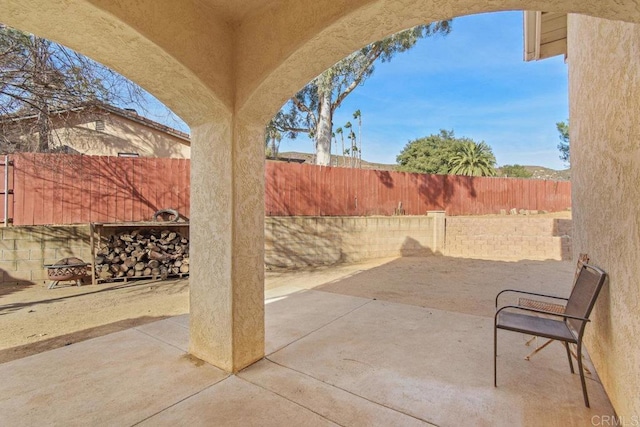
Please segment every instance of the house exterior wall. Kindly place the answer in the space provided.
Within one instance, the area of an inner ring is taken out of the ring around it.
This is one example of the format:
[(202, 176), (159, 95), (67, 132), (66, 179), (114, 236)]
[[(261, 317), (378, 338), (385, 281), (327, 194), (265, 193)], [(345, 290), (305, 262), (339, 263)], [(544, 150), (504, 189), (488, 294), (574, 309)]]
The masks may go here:
[[(190, 142), (171, 133), (120, 115), (100, 109), (85, 109), (78, 112), (73, 112), (52, 118), (51, 144), (50, 148), (54, 149), (66, 146), (81, 154), (88, 155), (116, 156), (120, 153), (136, 153), (141, 157), (180, 158), (190, 158)], [(24, 144), (35, 149), (38, 143), (37, 121), (30, 119), (15, 123), (8, 131), (13, 135), (13, 139), (19, 139)], [(104, 126), (99, 128), (98, 121)]]
[(587, 328), (586, 340), (589, 353), (605, 388), (619, 416), (629, 424), (640, 416), (640, 385), (638, 341), (640, 334), (640, 263), (638, 258), (640, 239), (640, 117), (640, 25), (583, 16), (571, 15), (569, 19), (568, 46), (570, 105), (571, 156), (573, 189), (572, 198), (574, 225), (574, 253), (588, 253), (592, 263), (601, 267), (609, 273), (609, 281), (604, 288), (592, 316), (593, 321)]
[(108, 155), (115, 156), (120, 152), (128, 152), (137, 153), (142, 157), (190, 158), (190, 145), (182, 139), (154, 128), (142, 125), (132, 120), (113, 114), (107, 114), (100, 119), (104, 121), (104, 131), (96, 130), (96, 121), (80, 124), (68, 130), (66, 137), (62, 135), (61, 142), (84, 154), (93, 155)]

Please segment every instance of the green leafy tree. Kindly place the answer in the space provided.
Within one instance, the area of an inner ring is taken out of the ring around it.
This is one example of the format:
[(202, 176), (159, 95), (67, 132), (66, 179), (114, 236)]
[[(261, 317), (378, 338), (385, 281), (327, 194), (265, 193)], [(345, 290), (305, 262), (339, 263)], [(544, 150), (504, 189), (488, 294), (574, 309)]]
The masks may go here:
[(455, 154), (450, 158), (449, 162), (450, 168), (449, 173), (454, 175), (477, 176), (495, 176), (496, 172), (495, 167), (496, 159), (489, 145), (484, 142), (477, 143), (473, 141), (464, 141)]
[(460, 139), (455, 138), (454, 131), (440, 130), (440, 134), (434, 134), (408, 142), (396, 159), (399, 166), (397, 170), (408, 172), (412, 172), (434, 174), (448, 174), (450, 168), (449, 161), (459, 148), (461, 143)]
[(478, 143), (469, 138), (456, 138), (453, 130), (440, 130), (440, 133), (417, 139), (409, 142), (397, 157), (398, 171), (434, 174), (453, 174), (483, 176), (495, 176), (495, 157), (490, 147), (484, 142)]
[(556, 123), (556, 127), (559, 133), (560, 142), (557, 146), (560, 152), (560, 159), (570, 165), (570, 147), (569, 126), (568, 119), (566, 123), (564, 121)]
[(528, 171), (524, 166), (516, 164), (512, 165), (505, 165), (499, 168), (500, 175), (507, 177), (524, 178), (530, 178), (533, 176), (532, 172)]
[(370, 44), (348, 56), (315, 78), (286, 103), (272, 120), (272, 125), (291, 138), (295, 138), (299, 133), (306, 133), (315, 140), (316, 164), (329, 165), (331, 156), (331, 140), (333, 125), (333, 114), (351, 92), (373, 74), (376, 61), (388, 62), (397, 54), (411, 49), (420, 38), (437, 35), (447, 35), (451, 30), (451, 20), (414, 27)]

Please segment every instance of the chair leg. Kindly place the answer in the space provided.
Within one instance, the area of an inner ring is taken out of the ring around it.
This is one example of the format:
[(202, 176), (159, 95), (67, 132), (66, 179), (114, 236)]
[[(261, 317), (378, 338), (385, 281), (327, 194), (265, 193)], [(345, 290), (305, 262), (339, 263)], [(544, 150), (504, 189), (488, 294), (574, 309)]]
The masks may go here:
[(497, 328), (494, 323), (494, 353), (493, 357), (494, 365), (494, 387), (497, 387)]
[[(577, 355), (573, 350), (573, 349), (570, 344), (570, 347), (571, 353), (576, 360), (577, 360)], [(590, 375), (591, 373), (591, 372), (587, 367), (583, 365), (583, 370), (584, 368), (585, 373)]]
[(569, 362), (570, 366), (571, 373), (574, 374), (574, 367), (573, 367), (571, 351), (570, 352), (569, 344), (566, 342), (564, 342), (564, 345), (566, 349)]
[(588, 409), (590, 407), (589, 402), (584, 374), (581, 351), (582, 351), (581, 341), (580, 340), (577, 344), (578, 366), (579, 371), (580, 369), (580, 374), (581, 382), (583, 393), (585, 405)]

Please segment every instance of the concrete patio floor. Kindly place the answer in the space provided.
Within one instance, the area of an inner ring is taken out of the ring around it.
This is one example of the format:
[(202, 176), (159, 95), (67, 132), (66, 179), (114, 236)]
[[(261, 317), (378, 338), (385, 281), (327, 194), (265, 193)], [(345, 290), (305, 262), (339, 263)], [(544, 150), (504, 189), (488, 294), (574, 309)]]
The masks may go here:
[[(595, 373), (586, 377), (592, 408), (584, 408), (579, 376), (570, 374), (564, 348), (555, 342), (527, 362), (523, 358), (531, 351), (521, 334), (499, 332), (498, 387), (492, 385), (492, 329), (493, 297), (501, 288), (512, 287), (566, 294), (571, 284), (573, 265), (567, 262), (511, 263), (438, 257), (397, 259), (325, 284), (292, 280), (266, 291), (266, 358), (233, 376), (188, 355), (188, 316), (178, 316), (2, 364), (0, 370), (0, 426), (69, 425), (201, 425), (248, 426), (330, 425), (361, 426), (462, 425), (511, 426), (515, 425), (576, 426), (592, 425), (593, 418), (614, 413)], [(498, 275), (504, 279), (500, 283), (490, 278)], [(478, 271), (493, 271), (493, 275), (481, 275)]]

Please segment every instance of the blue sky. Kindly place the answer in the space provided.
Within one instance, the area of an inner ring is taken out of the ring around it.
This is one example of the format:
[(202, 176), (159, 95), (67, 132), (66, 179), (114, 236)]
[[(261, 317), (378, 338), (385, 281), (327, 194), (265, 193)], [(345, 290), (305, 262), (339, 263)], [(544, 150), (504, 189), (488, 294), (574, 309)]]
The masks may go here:
[[(567, 67), (562, 56), (535, 62), (523, 62), (522, 12), (504, 12), (455, 18), (452, 32), (448, 36), (422, 39), (412, 50), (396, 56), (391, 62), (377, 65), (373, 76), (346, 98), (334, 118), (334, 129), (353, 119), (352, 114), (356, 109), (361, 109), (363, 124), (363, 159), (371, 162), (394, 163), (397, 155), (410, 140), (436, 133), (441, 129), (454, 130), (457, 136), (487, 142), (493, 149), (498, 165), (511, 164), (537, 165), (563, 170), (565, 165), (559, 158), (557, 147), (559, 141), (555, 123), (568, 119)], [(280, 152), (291, 151), (313, 152), (313, 144), (307, 137), (301, 135), (295, 140), (282, 140)]]

